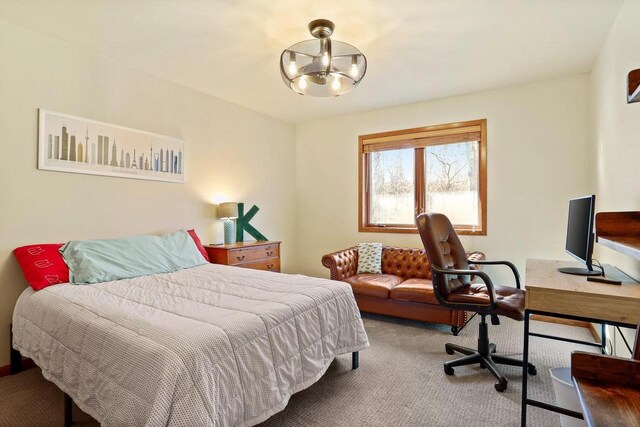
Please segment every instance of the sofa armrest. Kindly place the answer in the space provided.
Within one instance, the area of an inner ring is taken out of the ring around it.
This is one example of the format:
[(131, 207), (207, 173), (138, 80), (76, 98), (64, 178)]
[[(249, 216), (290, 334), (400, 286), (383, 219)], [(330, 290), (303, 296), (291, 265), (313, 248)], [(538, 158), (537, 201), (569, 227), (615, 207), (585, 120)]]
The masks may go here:
[[(472, 263), (476, 261), (482, 261), (486, 259), (486, 258), (485, 254), (481, 252), (476, 251), (474, 252), (467, 252), (467, 258), (470, 263)], [(471, 266), (471, 269), (480, 269), (482, 268), (477, 268), (477, 266)]]
[[(474, 264), (474, 262), (482, 261), (486, 259), (486, 257), (484, 253), (477, 251), (473, 251), (475, 252), (468, 252), (466, 253), (468, 262), (470, 263), (470, 267), (468, 267), (472, 270), (478, 270), (478, 271), (482, 270), (482, 265), (480, 264)], [(476, 277), (477, 276), (471, 276), (470, 279), (473, 283), (475, 281)]]
[(322, 265), (330, 269), (330, 278), (333, 280), (337, 280), (341, 281), (348, 277), (355, 275), (357, 273), (358, 257), (358, 251), (357, 247), (352, 247), (347, 249), (324, 255), (322, 258)]

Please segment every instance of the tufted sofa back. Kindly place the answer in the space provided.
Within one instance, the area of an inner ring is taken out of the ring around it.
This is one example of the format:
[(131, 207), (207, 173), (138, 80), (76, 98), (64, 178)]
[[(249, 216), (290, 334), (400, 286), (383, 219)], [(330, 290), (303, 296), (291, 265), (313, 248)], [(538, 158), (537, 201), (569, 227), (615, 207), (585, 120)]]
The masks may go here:
[[(406, 280), (410, 278), (431, 279), (431, 272), (428, 259), (424, 250), (418, 249), (383, 246), (382, 255), (382, 274), (391, 274), (399, 276)], [(331, 279), (336, 280), (343, 280), (356, 274), (358, 263), (358, 247), (353, 247), (323, 256), (322, 261), (323, 265), (331, 270)]]
[(382, 252), (382, 274), (391, 274), (399, 276), (406, 280), (410, 278), (427, 279), (431, 279), (431, 271), (429, 261), (424, 250), (420, 249), (391, 247), (385, 246)]
[[(427, 256), (424, 250), (420, 249), (392, 247), (384, 246), (382, 253), (382, 273), (396, 275), (402, 277), (404, 280), (412, 278), (427, 279), (432, 279), (430, 264)], [(351, 247), (343, 250), (327, 254), (322, 257), (322, 264), (330, 270), (330, 277), (334, 280), (343, 280), (349, 277), (356, 275), (358, 262), (358, 247)], [(483, 252), (474, 252), (465, 254), (469, 259), (480, 260), (485, 259)]]

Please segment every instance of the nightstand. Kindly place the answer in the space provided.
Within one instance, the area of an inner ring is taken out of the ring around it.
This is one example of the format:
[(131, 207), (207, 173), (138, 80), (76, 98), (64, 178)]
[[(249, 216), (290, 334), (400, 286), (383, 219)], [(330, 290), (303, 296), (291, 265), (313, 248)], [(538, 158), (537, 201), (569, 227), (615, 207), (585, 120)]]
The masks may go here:
[(248, 242), (238, 242), (233, 244), (211, 245), (204, 246), (212, 263), (269, 271), (280, 272), (280, 242), (276, 241), (250, 241)]

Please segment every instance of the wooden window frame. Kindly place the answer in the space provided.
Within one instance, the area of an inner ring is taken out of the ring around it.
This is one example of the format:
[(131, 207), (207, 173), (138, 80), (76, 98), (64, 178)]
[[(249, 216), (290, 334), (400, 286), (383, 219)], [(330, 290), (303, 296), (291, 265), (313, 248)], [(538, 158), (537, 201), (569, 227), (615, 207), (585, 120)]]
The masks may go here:
[[(413, 234), (418, 234), (415, 224), (376, 225), (370, 222), (369, 193), (370, 177), (369, 152), (405, 148), (414, 148), (423, 154), (425, 146), (446, 144), (449, 139), (453, 142), (462, 135), (479, 132), (479, 181), (478, 186), (479, 226), (463, 225), (454, 225), (456, 232), (461, 235), (470, 235), (483, 236), (487, 235), (487, 119), (475, 120), (371, 134), (360, 135), (358, 139), (358, 189), (359, 193), (358, 214), (358, 232), (402, 233)], [(425, 210), (425, 155), (415, 155), (415, 172), (414, 203), (416, 216)]]

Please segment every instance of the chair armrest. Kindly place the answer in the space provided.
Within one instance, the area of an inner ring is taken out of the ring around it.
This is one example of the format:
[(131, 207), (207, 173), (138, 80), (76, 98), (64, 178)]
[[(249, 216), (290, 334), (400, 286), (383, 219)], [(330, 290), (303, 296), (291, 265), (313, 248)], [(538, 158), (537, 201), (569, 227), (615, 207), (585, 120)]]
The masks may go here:
[(341, 281), (348, 277), (355, 275), (357, 273), (358, 257), (358, 250), (356, 246), (322, 256), (322, 265), (330, 270), (330, 278), (333, 280), (337, 280)]
[(497, 300), (494, 286), (489, 276), (484, 272), (479, 270), (475, 270), (443, 269), (432, 265), (432, 271), (437, 274), (450, 275), (459, 275), (476, 276), (480, 278), (484, 283), (489, 291), (490, 303), (489, 305), (483, 304), (479, 304), (465, 303), (459, 305), (472, 306), (485, 307), (489, 310), (493, 310), (496, 305), (496, 300)]
[(468, 262), (471, 264), (478, 265), (505, 265), (509, 267), (512, 271), (515, 279), (517, 289), (521, 289), (520, 277), (519, 272), (516, 266), (512, 263), (508, 261), (494, 260), (478, 260), (469, 258)]
[(640, 361), (636, 360), (598, 354), (574, 351), (571, 356), (571, 371), (572, 377), (607, 383), (613, 383), (625, 386), (637, 386), (640, 382)]

